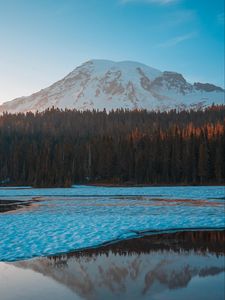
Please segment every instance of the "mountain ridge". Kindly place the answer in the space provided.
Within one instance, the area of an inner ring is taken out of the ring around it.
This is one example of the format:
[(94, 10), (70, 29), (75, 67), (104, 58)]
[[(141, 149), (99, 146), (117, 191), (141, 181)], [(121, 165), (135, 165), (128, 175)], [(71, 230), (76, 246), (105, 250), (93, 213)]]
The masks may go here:
[(170, 71), (161, 71), (138, 62), (127, 61), (117, 62), (106, 60), (89, 60), (76, 68), (62, 79), (43, 89), (28, 96), (20, 97), (4, 103), (0, 107), (0, 113), (6, 111), (10, 113), (43, 111), (48, 108), (54, 107), (64, 109), (90, 110), (95, 109), (101, 110), (105, 109), (108, 111), (119, 108), (130, 109), (167, 110), (175, 108), (179, 109), (202, 108), (214, 104), (224, 104), (224, 91), (221, 87), (208, 83), (204, 83), (196, 82), (192, 84), (186, 81), (182, 74)]

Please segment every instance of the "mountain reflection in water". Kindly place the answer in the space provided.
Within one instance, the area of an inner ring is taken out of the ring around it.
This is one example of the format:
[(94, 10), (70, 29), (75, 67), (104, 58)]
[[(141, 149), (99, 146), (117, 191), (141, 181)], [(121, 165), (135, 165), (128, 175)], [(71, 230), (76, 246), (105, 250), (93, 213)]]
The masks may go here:
[[(224, 259), (225, 252), (224, 248), (225, 236), (225, 231), (208, 231), (179, 232), (140, 237), (140, 238), (121, 241), (94, 249), (90, 249), (68, 253), (64, 255), (54, 256), (6, 264), (7, 268), (14, 268), (20, 275), (20, 296), (24, 299), (59, 299), (86, 299), (90, 300), (121, 299), (185, 299), (224, 299), (224, 276), (225, 272)], [(53, 280), (55, 285), (54, 295), (51, 289), (40, 289), (38, 294), (22, 280), (23, 272), (31, 271), (29, 285), (37, 285), (37, 278), (31, 280), (32, 276), (44, 276), (46, 286), (49, 279)], [(4, 295), (4, 282), (0, 281), (0, 288)], [(4, 299), (17, 299), (4, 297)]]

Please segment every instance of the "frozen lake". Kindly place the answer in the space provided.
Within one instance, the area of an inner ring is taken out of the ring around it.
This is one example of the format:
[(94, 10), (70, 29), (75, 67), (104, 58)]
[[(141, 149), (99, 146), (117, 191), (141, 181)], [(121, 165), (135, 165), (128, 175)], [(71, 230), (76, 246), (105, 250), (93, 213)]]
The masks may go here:
[(52, 255), (89, 247), (97, 246), (107, 242), (139, 236), (142, 232), (150, 234), (156, 230), (160, 231), (190, 229), (203, 229), (208, 228), (219, 229), (225, 227), (224, 206), (224, 187), (129, 187), (131, 188), (74, 186), (73, 188), (44, 189), (22, 188), (0, 188), (0, 207), (2, 212), (0, 216), (0, 261), (15, 261), (40, 256)]

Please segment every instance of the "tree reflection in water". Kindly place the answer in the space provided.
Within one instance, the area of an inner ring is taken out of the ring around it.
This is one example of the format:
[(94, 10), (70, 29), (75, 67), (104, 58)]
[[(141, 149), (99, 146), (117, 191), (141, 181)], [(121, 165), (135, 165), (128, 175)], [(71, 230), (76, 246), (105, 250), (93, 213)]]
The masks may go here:
[[(224, 254), (225, 230), (218, 231), (208, 230), (205, 231), (185, 231), (170, 233), (157, 234), (149, 236), (145, 236), (135, 239), (126, 240), (96, 248), (73, 252), (62, 255), (52, 256), (46, 258), (36, 259), (14, 263), (14, 265), (20, 268), (30, 269), (53, 279), (59, 283), (64, 285), (80, 297), (84, 299), (150, 299), (163, 299), (164, 292), (174, 293), (174, 300), (178, 289), (185, 289), (186, 293), (191, 286), (191, 282), (196, 279), (201, 279), (205, 280), (204, 292), (207, 291), (209, 279), (224, 273), (225, 269), (224, 262)], [(199, 295), (193, 295), (193, 299), (198, 299), (203, 291), (199, 290)], [(223, 289), (223, 287), (218, 283), (214, 290)], [(213, 295), (211, 290), (211, 299), (217, 299), (216, 295)]]

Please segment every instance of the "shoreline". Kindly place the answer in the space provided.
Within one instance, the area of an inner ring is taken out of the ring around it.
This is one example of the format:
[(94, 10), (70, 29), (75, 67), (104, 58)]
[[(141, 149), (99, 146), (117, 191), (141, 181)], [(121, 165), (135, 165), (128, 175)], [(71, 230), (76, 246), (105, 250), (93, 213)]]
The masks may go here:
[[(107, 187), (187, 187), (212, 186), (224, 186), (225, 188), (225, 183), (217, 184), (184, 184), (186, 183), (180, 184), (149, 184), (145, 183), (147, 184), (125, 183), (117, 183), (119, 184), (111, 183), (106, 183), (102, 182), (100, 183), (88, 183), (82, 184), (80, 185), (88, 186)], [(76, 186), (76, 185), (77, 184), (73, 185)]]
[(42, 188), (40, 189), (57, 188), (72, 188), (77, 186), (98, 187), (128, 187), (126, 188), (133, 187), (183, 187), (204, 187), (204, 186), (208, 187), (212, 186), (213, 187), (219, 187), (224, 186), (225, 188), (225, 182), (216, 184), (217, 183), (211, 184), (188, 184), (182, 183), (178, 184), (174, 183), (168, 184), (149, 184), (145, 183), (141, 184), (133, 183), (114, 183), (98, 182), (95, 182), (91, 183), (83, 183), (73, 184), (70, 186), (41, 186), (21, 185), (16, 185), (16, 184), (0, 186), (0, 189), (14, 189), (29, 189), (27, 188), (33, 189), (37, 189)]

